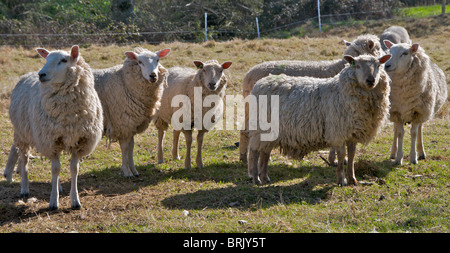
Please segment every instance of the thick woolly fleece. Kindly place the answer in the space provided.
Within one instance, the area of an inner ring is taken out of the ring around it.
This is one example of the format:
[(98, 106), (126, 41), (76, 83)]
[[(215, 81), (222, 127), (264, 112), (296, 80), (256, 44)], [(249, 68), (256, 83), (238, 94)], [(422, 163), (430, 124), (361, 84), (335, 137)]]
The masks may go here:
[(80, 55), (77, 65), (68, 69), (66, 82), (62, 84), (40, 83), (37, 72), (29, 73), (23, 76), (11, 93), (10, 117), (14, 128), (14, 145), (19, 149), (27, 150), (35, 145), (37, 152), (52, 159), (64, 150), (71, 154), (75, 153), (79, 157), (86, 156), (92, 152), (100, 140), (103, 127), (103, 117), (101, 103), (94, 89), (94, 79), (90, 68)]
[[(388, 114), (389, 108), (390, 79), (384, 70), (380, 70), (379, 81), (375, 88), (367, 90), (358, 85), (353, 65), (344, 69), (339, 75), (332, 78), (324, 79), (305, 77), (293, 77), (282, 75), (266, 77), (257, 82), (251, 94), (257, 96), (262, 95), (279, 95), (279, 108), (280, 112), (279, 119), (279, 137), (274, 141), (270, 142), (260, 141), (259, 137), (262, 131), (258, 130), (250, 131), (250, 138), (257, 137), (250, 140), (250, 149), (268, 153), (275, 147), (280, 147), (282, 153), (296, 159), (300, 159), (310, 152), (330, 147), (341, 147), (348, 141), (366, 144), (375, 137), (383, 124)], [(270, 119), (270, 103), (267, 110)]]
[(402, 124), (409, 123), (422, 123), (431, 120), (443, 105), (447, 99), (448, 94), (445, 74), (436, 64), (432, 62), (423, 49), (419, 47), (409, 68), (405, 73), (398, 73), (390, 75), (392, 82), (390, 101), (391, 99), (390, 119), (391, 121)]
[[(158, 129), (166, 130), (170, 124), (173, 113), (180, 108), (171, 106), (172, 100), (176, 95), (185, 95), (189, 97), (191, 104), (191, 122), (194, 122), (194, 87), (202, 87), (202, 100), (209, 95), (217, 95), (222, 99), (224, 98), (227, 85), (227, 79), (224, 73), (222, 76), (219, 85), (216, 90), (212, 91), (205, 87), (200, 72), (202, 70), (197, 70), (190, 68), (173, 67), (169, 69), (168, 86), (164, 91), (162, 96), (160, 108), (156, 114), (155, 119), (155, 124)], [(223, 106), (213, 105), (213, 107), (207, 107), (209, 106), (202, 107), (202, 119), (206, 112), (213, 113), (210, 109), (215, 108), (214, 115), (222, 115), (223, 111)], [(216, 60), (208, 60), (203, 64), (215, 64), (220, 65)], [(205, 128), (202, 121), (202, 129), (206, 129)]]
[(159, 65), (158, 81), (152, 83), (143, 78), (140, 67), (137, 62), (126, 59), (123, 65), (119, 65), (111, 68), (93, 71), (95, 79), (95, 88), (100, 98), (103, 107), (104, 115), (104, 134), (109, 140), (114, 141), (121, 139), (128, 139), (135, 135), (146, 130), (160, 104), (160, 100), (165, 86), (166, 86), (168, 71), (161, 65)]

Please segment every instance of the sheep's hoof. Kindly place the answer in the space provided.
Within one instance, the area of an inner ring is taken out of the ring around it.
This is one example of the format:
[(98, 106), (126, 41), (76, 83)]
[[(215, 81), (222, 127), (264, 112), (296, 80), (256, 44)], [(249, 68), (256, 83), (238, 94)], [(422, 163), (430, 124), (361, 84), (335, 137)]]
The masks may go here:
[(418, 158), (418, 160), (425, 160), (426, 159), (426, 155), (420, 155)]
[(347, 180), (345, 179), (341, 180), (338, 180), (338, 183), (337, 183), (339, 187), (347, 186)]
[(156, 163), (161, 164), (165, 162), (163, 158), (162, 160), (158, 160), (158, 162)]
[(263, 179), (262, 182), (262, 184), (271, 184), (271, 181), (269, 177), (266, 178), (268, 179)]
[(390, 155), (389, 159), (394, 159), (392, 160), (396, 159), (396, 156), (395, 155)]
[(258, 178), (252, 178), (253, 184), (258, 185), (258, 186), (262, 185), (262, 184), (261, 180), (257, 177)]
[(356, 178), (352, 178), (346, 181), (350, 182), (347, 184), (352, 185), (358, 185), (358, 182)]
[(50, 204), (49, 207), (49, 211), (54, 211), (58, 210), (58, 205), (54, 205)]
[(247, 154), (240, 154), (240, 158), (239, 158), (241, 162), (246, 163), (247, 163)]
[(20, 193), (20, 197), (26, 200), (27, 199), (29, 198), (29, 193), (27, 192), (23, 193)]
[(71, 205), (72, 210), (80, 210), (81, 208), (81, 204), (80, 203), (76, 203)]
[(418, 161), (416, 160), (410, 160), (410, 163), (413, 164), (418, 164)]
[(177, 161), (181, 160), (181, 157), (179, 156), (175, 156), (174, 155), (173, 160), (179, 160)]

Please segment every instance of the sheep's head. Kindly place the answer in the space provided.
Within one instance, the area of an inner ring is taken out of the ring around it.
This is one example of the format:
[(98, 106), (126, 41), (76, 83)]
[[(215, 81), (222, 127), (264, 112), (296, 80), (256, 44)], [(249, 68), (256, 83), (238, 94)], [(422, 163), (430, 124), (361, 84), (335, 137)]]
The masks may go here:
[(51, 52), (45, 49), (41, 48), (36, 49), (39, 55), (45, 59), (46, 59), (46, 63), (42, 69), (38, 73), (40, 82), (44, 84), (46, 83), (59, 84), (64, 83), (67, 77), (66, 75), (69, 68), (76, 66), (80, 56), (79, 51), (79, 47), (76, 45), (71, 48), (70, 52), (60, 51), (53, 51)]
[(231, 66), (232, 62), (226, 62), (221, 65), (216, 61), (212, 60), (205, 63), (204, 63), (200, 61), (194, 61), (194, 65), (197, 67), (198, 71), (197, 75), (200, 75), (200, 79), (203, 85), (203, 86), (212, 91), (214, 91), (218, 89), (221, 85), (223, 70), (227, 69)]
[(362, 55), (355, 58), (348, 55), (344, 55), (344, 59), (350, 64), (350, 68), (354, 68), (355, 75), (358, 85), (366, 89), (372, 89), (377, 86), (380, 79), (380, 70), (383, 70), (384, 66), (383, 64), (387, 62), (391, 57), (389, 54), (378, 58), (368, 55)]
[(388, 40), (384, 40), (383, 42), (387, 48), (389, 48), (392, 58), (386, 63), (385, 68), (386, 72), (397, 73), (405, 73), (411, 64), (414, 59), (414, 57), (417, 53), (419, 49), (419, 44), (414, 44), (410, 45), (405, 43), (394, 44), (394, 43)]
[(375, 56), (380, 57), (385, 54), (381, 47), (380, 43), (378, 39), (379, 38), (374, 35), (368, 34), (364, 34), (366, 35), (361, 35), (357, 37), (354, 41), (350, 42), (344, 40), (344, 42), (347, 47), (348, 48), (344, 51), (344, 55), (349, 55), (355, 57), (359, 56), (360, 55), (367, 54)]
[(157, 82), (159, 77), (158, 75), (159, 69), (159, 58), (163, 58), (169, 54), (170, 49), (165, 49), (155, 52), (153, 52), (140, 48), (135, 49), (136, 52), (129, 51), (125, 53), (129, 60), (134, 61), (139, 65), (143, 78), (153, 83)]

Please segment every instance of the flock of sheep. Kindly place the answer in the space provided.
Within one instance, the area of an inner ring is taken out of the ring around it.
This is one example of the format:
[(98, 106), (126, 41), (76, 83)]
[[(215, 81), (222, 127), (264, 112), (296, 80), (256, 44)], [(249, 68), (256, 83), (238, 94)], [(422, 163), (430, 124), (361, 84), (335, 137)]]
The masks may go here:
[[(391, 157), (398, 164), (402, 163), (403, 155), (402, 146), (404, 133), (403, 124), (412, 123), (410, 162), (417, 163), (416, 140), (418, 148), (418, 159), (425, 159), (422, 137), (422, 124), (431, 119), (447, 100), (447, 86), (444, 73), (433, 63), (418, 44), (412, 44), (405, 28), (395, 26), (386, 30), (380, 37), (373, 35), (361, 35), (352, 42), (344, 41), (347, 47), (341, 60), (329, 61), (279, 61), (265, 62), (250, 69), (243, 80), (243, 96), (255, 95), (259, 104), (261, 96), (279, 95), (279, 134), (274, 141), (261, 140), (261, 136), (267, 129), (249, 129), (249, 110), (246, 104), (245, 127), (240, 136), (240, 160), (248, 163), (248, 174), (256, 185), (270, 182), (267, 171), (271, 150), (279, 147), (282, 153), (292, 158), (300, 159), (310, 152), (330, 147), (329, 161), (334, 165), (337, 153), (337, 181), (339, 185), (357, 184), (353, 164), (357, 143), (368, 143), (375, 137), (387, 119), (394, 121), (394, 140), (391, 151)], [(77, 177), (80, 159), (93, 152), (103, 135), (110, 141), (119, 141), (122, 153), (122, 170), (126, 177), (138, 176), (133, 159), (134, 136), (146, 130), (152, 121), (158, 130), (158, 163), (163, 162), (163, 136), (176, 115), (173, 98), (178, 95), (187, 95), (194, 111), (194, 89), (202, 87), (202, 99), (213, 93), (223, 100), (228, 82), (223, 72), (231, 66), (231, 61), (220, 64), (215, 59), (204, 62), (194, 61), (196, 69), (176, 67), (165, 69), (158, 61), (169, 54), (170, 49), (153, 52), (140, 48), (125, 53), (126, 58), (123, 64), (103, 70), (91, 69), (80, 54), (78, 46), (73, 46), (69, 52), (37, 49), (38, 54), (47, 60), (40, 72), (29, 73), (23, 76), (12, 91), (9, 113), (14, 129), (14, 139), (5, 168), (4, 175), (8, 181), (12, 181), (12, 173), (16, 164), (21, 176), (21, 197), (29, 197), (29, 186), (27, 165), (31, 148), (35, 147), (37, 152), (51, 160), (52, 188), (49, 205), (50, 210), (57, 209), (61, 185), (59, 180), (61, 151), (65, 151), (71, 155), (70, 169), (72, 178), (70, 195), (72, 209), (81, 208), (77, 187)], [(181, 131), (185, 135), (187, 150), (184, 168), (191, 168), (192, 127), (197, 119), (192, 115), (190, 127), (180, 130), (174, 129), (172, 155), (174, 159), (180, 159), (178, 152), (178, 141)], [(202, 155), (203, 138), (208, 128), (200, 128), (197, 137), (198, 150), (195, 165), (203, 168)], [(221, 115), (224, 106), (216, 106), (215, 110)], [(343, 166), (348, 152), (347, 169)], [(210, 109), (203, 107), (202, 116)], [(265, 116), (271, 119), (270, 108)]]

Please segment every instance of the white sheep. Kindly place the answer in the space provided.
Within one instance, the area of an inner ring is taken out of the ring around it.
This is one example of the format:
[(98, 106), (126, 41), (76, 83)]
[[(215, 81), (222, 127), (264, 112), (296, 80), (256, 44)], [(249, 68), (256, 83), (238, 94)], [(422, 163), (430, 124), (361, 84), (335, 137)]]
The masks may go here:
[(15, 164), (19, 158), (19, 170), (21, 174), (21, 197), (29, 197), (29, 186), (27, 165), (29, 157), (29, 151), (33, 146), (40, 154), (51, 159), (52, 181), (52, 190), (49, 205), (50, 211), (58, 208), (58, 204), (60, 184), (59, 180), (60, 166), (60, 155), (63, 150), (71, 155), (70, 169), (72, 178), (70, 195), (72, 208), (77, 209), (81, 207), (77, 187), (77, 178), (79, 167), (79, 160), (93, 151), (101, 138), (103, 127), (103, 120), (101, 103), (94, 88), (94, 79), (90, 67), (80, 55), (78, 46), (72, 46), (70, 53), (63, 51), (54, 51), (50, 52), (44, 49), (37, 49), (38, 54), (46, 59), (46, 65), (38, 72), (33, 72), (22, 76), (12, 92), (9, 113), (14, 129), (14, 142), (10, 152), (4, 174), (8, 181), (12, 181), (12, 173)]
[(410, 44), (412, 43), (410, 39), (409, 35), (407, 31), (404, 27), (398, 26), (392, 26), (383, 31), (383, 32), (380, 36), (380, 41), (382, 49), (386, 52), (389, 50), (383, 42), (384, 40), (388, 40), (396, 44), (401, 43), (405, 43)]
[(135, 167), (133, 157), (134, 139), (134, 135), (142, 132), (147, 129), (156, 110), (159, 106), (164, 87), (166, 86), (168, 71), (159, 63), (159, 59), (168, 55), (171, 49), (166, 49), (156, 52), (152, 52), (148, 50), (140, 48), (136, 48), (134, 52), (125, 52), (126, 58), (123, 64), (110, 68), (98, 70), (93, 70), (95, 81), (95, 88), (102, 103), (104, 115), (104, 135), (111, 141), (119, 141), (122, 154), (122, 168), (123, 172), (126, 177), (131, 177), (139, 175)]
[[(380, 129), (388, 114), (389, 106), (390, 79), (384, 70), (384, 64), (391, 56), (387, 55), (379, 58), (367, 55), (362, 55), (355, 58), (347, 55), (343, 58), (351, 64), (342, 70), (338, 75), (332, 78), (293, 77), (284, 75), (271, 75), (258, 81), (250, 94), (255, 96), (258, 102), (258, 110), (262, 109), (260, 96), (278, 96), (279, 130), (278, 135), (273, 141), (261, 140), (261, 136), (267, 133), (259, 128), (250, 131), (248, 171), (250, 176), (256, 184), (266, 183), (270, 181), (267, 175), (267, 166), (271, 150), (279, 146), (282, 153), (293, 158), (300, 159), (310, 152), (334, 146), (338, 154), (337, 181), (339, 185), (357, 184), (354, 172), (354, 157), (357, 143), (365, 144), (374, 138)], [(277, 106), (267, 97), (267, 119), (273, 118), (272, 108)], [(348, 164), (346, 176), (344, 170), (345, 144), (348, 149)], [(261, 110), (257, 114), (261, 117)], [(261, 124), (261, 120), (255, 122)]]
[(423, 49), (416, 43), (411, 45), (404, 43), (396, 44), (387, 40), (383, 40), (393, 57), (386, 63), (385, 68), (392, 80), (391, 92), (390, 101), (391, 99), (390, 119), (394, 124), (394, 138), (390, 158), (395, 160), (395, 164), (401, 165), (403, 157), (403, 142), (404, 132), (403, 125), (411, 123), (411, 139), (410, 162), (417, 165), (416, 142), (417, 141), (419, 160), (425, 159), (426, 155), (424, 150), (422, 136), (423, 124), (433, 118), (443, 105), (447, 99), (448, 94), (445, 74), (436, 64), (432, 62)]
[[(168, 86), (164, 91), (161, 101), (161, 105), (155, 116), (155, 125), (158, 130), (158, 163), (163, 163), (163, 141), (165, 132), (173, 121), (177, 111), (179, 104), (174, 104), (176, 101), (176, 97), (184, 96), (187, 100), (183, 102), (188, 103), (190, 114), (187, 126), (180, 129), (174, 129), (173, 134), (173, 142), (172, 153), (173, 159), (179, 160), (178, 149), (178, 143), (180, 132), (184, 133), (187, 148), (185, 160), (185, 169), (191, 168), (191, 159), (192, 127), (198, 128), (197, 143), (198, 148), (197, 151), (196, 164), (198, 168), (203, 168), (202, 155), (203, 135), (214, 126), (223, 115), (223, 106), (222, 99), (224, 98), (227, 85), (227, 79), (223, 71), (231, 66), (232, 62), (225, 62), (221, 65), (215, 60), (209, 60), (204, 63), (200, 61), (193, 61), (198, 70), (190, 68), (173, 67), (169, 69)], [(207, 97), (215, 97), (214, 104), (214, 108), (210, 105), (202, 105)], [(206, 112), (215, 118), (206, 125), (204, 119)], [(199, 101), (201, 108), (196, 108)], [(196, 88), (199, 93), (196, 97)]]
[[(328, 61), (274, 61), (264, 62), (253, 67), (248, 71), (243, 80), (243, 97), (246, 98), (250, 93), (253, 87), (258, 80), (269, 75), (285, 74), (289, 76), (307, 76), (321, 78), (328, 78), (337, 75), (345, 66), (347, 62), (343, 59)], [(344, 42), (347, 47), (343, 54), (356, 57), (362, 54), (367, 54), (379, 57), (385, 54), (381, 49), (380, 43), (377, 35), (365, 34), (357, 37), (354, 41), (350, 42), (344, 40)], [(240, 140), (239, 144), (240, 154), (240, 161), (247, 162), (248, 140), (248, 112), (249, 108), (247, 103), (245, 106), (245, 118), (244, 129), (240, 133)], [(334, 164), (335, 156), (335, 150), (330, 151), (329, 159), (330, 163)]]

